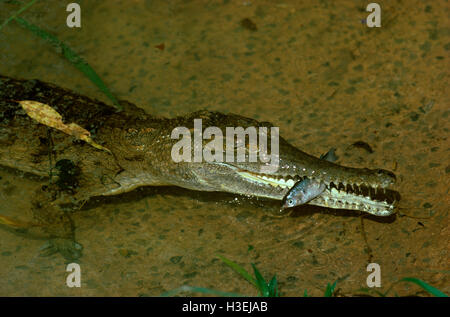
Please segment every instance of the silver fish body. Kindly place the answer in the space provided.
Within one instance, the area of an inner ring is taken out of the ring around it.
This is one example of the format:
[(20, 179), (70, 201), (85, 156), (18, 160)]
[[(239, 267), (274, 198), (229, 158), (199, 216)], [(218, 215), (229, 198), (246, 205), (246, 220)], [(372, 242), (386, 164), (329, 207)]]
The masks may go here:
[(306, 178), (295, 184), (287, 194), (284, 199), (284, 203), (283, 204), (282, 209), (291, 208), (300, 205), (305, 204), (323, 193), (326, 187), (326, 186), (323, 182)]

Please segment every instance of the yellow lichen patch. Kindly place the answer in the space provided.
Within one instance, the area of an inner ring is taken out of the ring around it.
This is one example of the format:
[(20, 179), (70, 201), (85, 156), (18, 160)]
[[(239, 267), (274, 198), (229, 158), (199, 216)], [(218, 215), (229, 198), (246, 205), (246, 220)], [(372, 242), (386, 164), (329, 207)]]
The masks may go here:
[(62, 120), (62, 116), (55, 110), (48, 105), (35, 101), (25, 100), (23, 101), (18, 101), (19, 103), (29, 116), (40, 123), (45, 125), (59, 130), (78, 139), (82, 140), (86, 142), (97, 149), (106, 151), (110, 153), (110, 150), (94, 142), (91, 138), (90, 132), (81, 127), (75, 123), (64, 124)]

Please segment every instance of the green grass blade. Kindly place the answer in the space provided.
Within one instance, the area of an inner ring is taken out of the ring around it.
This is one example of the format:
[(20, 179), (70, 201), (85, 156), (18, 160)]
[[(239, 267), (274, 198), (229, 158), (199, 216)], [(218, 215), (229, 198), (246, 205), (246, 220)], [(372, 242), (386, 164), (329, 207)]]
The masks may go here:
[(38, 0), (32, 0), (26, 4), (22, 7), (16, 12), (3, 22), (0, 27), (0, 30), (5, 26), (11, 21), (16, 18), (22, 13), (26, 10)]
[(269, 290), (267, 282), (265, 280), (259, 271), (253, 263), (250, 265), (252, 265), (256, 279), (257, 286), (260, 292), (260, 295), (264, 297), (268, 297), (269, 295)]
[(186, 292), (193, 293), (200, 293), (204, 294), (220, 296), (229, 297), (243, 297), (244, 295), (238, 293), (226, 292), (200, 287), (193, 287), (185, 285), (175, 289), (165, 292), (160, 295), (162, 297), (171, 297), (177, 295), (177, 294)]
[(399, 281), (404, 281), (413, 283), (419, 286), (431, 294), (437, 297), (447, 297), (449, 296), (425, 282), (419, 279), (407, 277), (402, 279)]
[(77, 68), (82, 72), (111, 100), (114, 105), (119, 111), (123, 111), (123, 107), (119, 104), (117, 100), (94, 70), (90, 66), (87, 62), (86, 62), (76, 53), (68, 46), (53, 35), (19, 17), (16, 17), (15, 20), (20, 24), (41, 38), (47, 41), (57, 48), (60, 53)]
[(220, 255), (217, 255), (217, 257), (223, 261), (223, 262), (234, 270), (247, 280), (249, 282), (256, 287), (258, 287), (256, 281), (244, 268), (230, 260)]
[(269, 296), (272, 297), (279, 297), (280, 295), (278, 289), (276, 275), (274, 275), (270, 282), (268, 286), (269, 292)]
[(332, 297), (334, 291), (337, 283), (337, 279), (332, 285), (329, 282), (327, 285), (324, 295), (326, 297)]

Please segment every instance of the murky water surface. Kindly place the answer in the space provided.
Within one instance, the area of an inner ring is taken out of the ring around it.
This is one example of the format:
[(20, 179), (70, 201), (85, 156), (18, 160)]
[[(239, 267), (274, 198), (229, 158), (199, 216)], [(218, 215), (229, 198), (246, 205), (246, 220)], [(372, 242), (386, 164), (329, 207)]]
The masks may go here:
[[(39, 249), (45, 242), (1, 227), (0, 235), (0, 295), (51, 296), (79, 295), (84, 296), (155, 296), (183, 285), (198, 286), (256, 296), (256, 290), (215, 256), (221, 254), (250, 270), (253, 262), (267, 278), (276, 273), (283, 296), (302, 296), (305, 289), (312, 295), (321, 296), (327, 284), (339, 279), (338, 294), (348, 296), (362, 293), (360, 288), (366, 288), (366, 265), (372, 261), (381, 265), (383, 292), (401, 277), (418, 277), (449, 294), (449, 127), (449, 5), (443, 1), (379, 2), (382, 8), (382, 27), (370, 29), (360, 22), (369, 14), (364, 11), (365, 2), (345, 1), (184, 1), (80, 1), (82, 12), (82, 29), (70, 29), (65, 26), (67, 1), (47, 1), (33, 5), (22, 17), (58, 36), (85, 58), (117, 96), (137, 104), (149, 113), (169, 117), (203, 109), (231, 112), (274, 123), (287, 140), (304, 151), (317, 156), (335, 147), (341, 164), (358, 167), (393, 169), (399, 179), (396, 188), (402, 195), (399, 215), (390, 219), (361, 218), (359, 214), (305, 206), (297, 208), (290, 217), (274, 218), (268, 216), (276, 204), (265, 204), (225, 194), (205, 194), (174, 188), (147, 188), (116, 197), (91, 202), (73, 216), (77, 239), (84, 247), (84, 256), (78, 261), (82, 270), (82, 288), (66, 287), (66, 261), (59, 255), (40, 257)], [(12, 21), (0, 31), (0, 73), (12, 77), (48, 81), (109, 103), (108, 99), (49, 45)], [(0, 173), (0, 213), (25, 220), (31, 216), (29, 198), (42, 181), (1, 168)], [(415, 286), (402, 283), (393, 288), (400, 295), (427, 295)], [(18, 8), (14, 1), (0, 1), (0, 22)], [(369, 143), (374, 153), (351, 145), (359, 141)]]

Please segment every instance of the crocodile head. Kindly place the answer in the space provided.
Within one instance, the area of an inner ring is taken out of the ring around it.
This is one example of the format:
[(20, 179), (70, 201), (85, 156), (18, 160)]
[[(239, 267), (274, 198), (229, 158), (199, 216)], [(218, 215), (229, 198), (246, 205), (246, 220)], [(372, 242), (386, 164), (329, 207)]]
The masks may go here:
[(331, 208), (357, 210), (380, 216), (388, 216), (394, 213), (394, 208), (400, 197), (399, 192), (386, 188), (396, 181), (395, 175), (390, 171), (379, 169), (355, 168), (345, 167), (313, 157), (295, 148), (296, 155), (292, 156), (292, 148), (290, 154), (283, 154), (283, 149), (280, 149), (280, 165), (278, 170), (269, 174), (260, 172), (259, 164), (243, 163), (214, 162), (203, 164), (201, 169), (196, 169), (195, 175), (198, 181), (207, 186), (209, 190), (223, 191), (251, 196), (282, 200), (287, 193), (297, 182), (306, 178), (323, 181), (326, 186), (324, 192), (309, 202), (311, 204)]
[[(227, 162), (216, 162), (188, 163), (190, 175), (188, 186), (180, 184), (184, 187), (212, 191), (223, 191), (257, 197), (262, 197), (281, 200), (298, 181), (308, 178), (320, 181), (325, 184), (325, 191), (308, 203), (311, 204), (331, 208), (357, 210), (380, 216), (388, 216), (394, 213), (396, 204), (400, 198), (399, 192), (386, 188), (395, 183), (396, 177), (392, 172), (381, 169), (353, 168), (343, 166), (311, 156), (296, 148), (280, 137), (279, 144), (278, 168), (269, 172), (262, 172), (262, 167), (271, 163), (253, 162)], [(247, 155), (249, 150), (247, 145)]]

